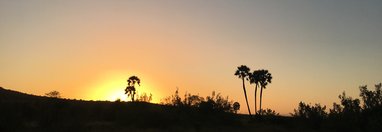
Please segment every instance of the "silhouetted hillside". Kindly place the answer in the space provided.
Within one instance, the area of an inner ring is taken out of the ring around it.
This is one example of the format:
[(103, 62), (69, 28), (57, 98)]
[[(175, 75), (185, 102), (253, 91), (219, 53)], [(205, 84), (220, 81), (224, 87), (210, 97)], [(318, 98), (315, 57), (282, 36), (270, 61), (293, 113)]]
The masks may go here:
[(31, 131), (51, 130), (58, 131), (109, 131), (148, 130), (181, 130), (198, 129), (202, 126), (214, 126), (218, 125), (223, 126), (231, 126), (237, 124), (233, 114), (223, 113), (216, 113), (203, 114), (193, 109), (182, 109), (174, 107), (142, 102), (120, 102), (98, 101), (89, 101), (62, 99), (31, 95), (1, 88), (0, 91), (1, 118), (0, 131), (13, 131), (17, 130), (24, 131), (26, 130)]
[(5, 89), (2, 87), (0, 87), (0, 101), (5, 102), (26, 102), (30, 101), (41, 100), (45, 98), (46, 97), (44, 97), (23, 93), (16, 91)]
[[(247, 115), (235, 114), (227, 112), (217, 111), (206, 111), (185, 105), (162, 105), (143, 102), (122, 102), (74, 100), (37, 96), (0, 88), (0, 132), (29, 131), (107, 131), (201, 131), (275, 131), (279, 132), (292, 131), (371, 131), (378, 130), (381, 122), (380, 103), (377, 103), (378, 107), (370, 107), (374, 109), (364, 109), (362, 113), (356, 114), (348, 113), (348, 105), (344, 105), (343, 109), (339, 105), (337, 110), (332, 110), (328, 117), (323, 110), (326, 108), (317, 105), (311, 106), (307, 104), (301, 103), (299, 107), (295, 112), (294, 117), (285, 117), (268, 113), (251, 118)], [(344, 95), (342, 99), (342, 105), (352, 100)], [(378, 91), (370, 95), (370, 97), (378, 94), (378, 99), (381, 98)], [(366, 93), (370, 93), (368, 90), (362, 89)], [(179, 100), (174, 103), (181, 101)]]

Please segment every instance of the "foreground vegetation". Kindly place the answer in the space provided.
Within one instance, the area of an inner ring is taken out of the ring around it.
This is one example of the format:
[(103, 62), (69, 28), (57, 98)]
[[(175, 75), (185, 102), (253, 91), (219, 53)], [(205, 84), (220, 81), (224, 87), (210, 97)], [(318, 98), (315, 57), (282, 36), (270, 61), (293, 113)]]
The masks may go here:
[[(47, 97), (30, 95), (0, 88), (0, 103), (1, 107), (0, 111), (1, 115), (0, 122), (0, 131), (234, 131), (239, 130), (248, 131), (256, 129), (252, 125), (248, 124), (249, 118), (245, 115), (239, 115), (232, 113), (234, 108), (229, 107), (230, 112), (226, 112), (227, 105), (226, 101), (219, 94), (207, 98), (204, 102), (200, 102), (199, 108), (188, 99), (174, 98), (181, 101), (177, 103), (161, 104), (153, 104), (145, 102), (121, 102), (72, 100), (53, 97)], [(221, 104), (225, 104), (226, 106), (220, 108)]]
[(47, 96), (35, 96), (0, 88), (0, 131), (4, 132), (9, 131), (379, 131), (382, 121), (382, 105), (381, 84), (375, 85), (375, 90), (368, 90), (366, 86), (360, 87), (360, 95), (361, 99), (356, 99), (349, 97), (344, 93), (339, 96), (341, 104), (334, 103), (332, 109), (327, 110), (325, 106), (318, 104), (313, 105), (302, 102), (299, 103), (299, 107), (292, 113), (292, 117), (279, 116), (275, 111), (268, 109), (263, 111), (253, 118), (247, 115), (235, 114), (239, 106), (221, 95), (214, 93), (210, 96), (204, 98), (197, 95), (187, 94), (182, 99), (176, 90), (175, 94), (163, 100), (162, 104), (151, 104), (138, 99), (134, 102), (85, 101), (79, 100), (62, 99), (56, 94), (47, 94)]
[(382, 95), (381, 90), (382, 84), (380, 83), (375, 85), (375, 91), (369, 90), (366, 85), (359, 87), (361, 100), (359, 99), (346, 96), (345, 92), (339, 95), (340, 103), (341, 104), (333, 103), (333, 108), (328, 110), (329, 112), (326, 111), (326, 106), (322, 106), (319, 104), (312, 105), (301, 102), (299, 104), (298, 109), (295, 109), (293, 114), (290, 114), (297, 119), (306, 122), (308, 126), (317, 129), (324, 128), (329, 129), (333, 129), (339, 131), (380, 131), (382, 124)]

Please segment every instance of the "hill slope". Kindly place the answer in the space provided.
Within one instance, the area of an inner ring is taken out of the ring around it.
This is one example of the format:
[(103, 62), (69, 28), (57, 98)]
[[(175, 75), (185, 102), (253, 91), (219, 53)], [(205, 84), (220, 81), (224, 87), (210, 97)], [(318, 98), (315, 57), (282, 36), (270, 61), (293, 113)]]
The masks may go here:
[(222, 127), (227, 127), (233, 129), (235, 126), (240, 125), (240, 121), (233, 117), (237, 115), (226, 113), (202, 113), (194, 109), (182, 109), (170, 106), (166, 106), (142, 102), (120, 102), (98, 101), (89, 101), (62, 99), (31, 95), (15, 91), (0, 88), (0, 101), (1, 109), (0, 130), (11, 131), (18, 130), (39, 131), (44, 130), (67, 131), (123, 131), (127, 130), (131, 131), (152, 130), (173, 130), (177, 131), (207, 129)]
[[(379, 105), (370, 109), (365, 109), (361, 112), (355, 113), (341, 113), (321, 118), (287, 117), (268, 115), (256, 116), (256, 118), (251, 118), (247, 115), (243, 115), (230, 113), (208, 109), (201, 109), (206, 107), (192, 107), (185, 105), (170, 106), (140, 102), (120, 102), (98, 101), (90, 101), (63, 99), (32, 95), (5, 89), (0, 87), (0, 132), (15, 131), (82, 131), (163, 131), (260, 131), (275, 131), (279, 132), (288, 131), (376, 131), (380, 130), (382, 119), (381, 106)], [(374, 92), (377, 96), (373, 98), (381, 99), (379, 92)]]
[(198, 109), (187, 107), (180, 107), (168, 106), (143, 102), (120, 102), (98, 101), (90, 101), (63, 99), (32, 95), (5, 89), (0, 87), (0, 132), (15, 131), (61, 131), (65, 132), (70, 131), (108, 131), (122, 132), (125, 131), (220, 131), (275, 131), (279, 132), (288, 131), (319, 131), (316, 129), (312, 129), (303, 122), (290, 117), (275, 116), (269, 117), (265, 116), (258, 120), (251, 120), (247, 115), (243, 115), (220, 112), (202, 111)]
[(24, 93), (23, 93), (16, 91), (5, 89), (1, 87), (0, 88), (0, 101), (5, 102), (5, 101), (8, 102), (18, 102), (16, 101), (24, 102), (36, 100), (40, 100), (44, 99), (44, 97), (32, 95)]

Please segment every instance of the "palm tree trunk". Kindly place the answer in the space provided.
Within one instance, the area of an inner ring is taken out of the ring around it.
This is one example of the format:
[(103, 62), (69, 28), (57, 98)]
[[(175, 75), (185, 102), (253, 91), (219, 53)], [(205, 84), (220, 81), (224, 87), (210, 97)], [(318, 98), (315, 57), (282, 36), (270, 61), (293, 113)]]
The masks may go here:
[(255, 89), (255, 113), (257, 116), (257, 90), (258, 84), (256, 84)]
[(260, 94), (260, 111), (259, 109), (261, 115), (262, 113), (262, 95), (263, 87), (261, 87)]
[(251, 117), (251, 113), (250, 108), (248, 102), (246, 91), (244, 82), (244, 78), (242, 78), (243, 88), (246, 102), (249, 114)]

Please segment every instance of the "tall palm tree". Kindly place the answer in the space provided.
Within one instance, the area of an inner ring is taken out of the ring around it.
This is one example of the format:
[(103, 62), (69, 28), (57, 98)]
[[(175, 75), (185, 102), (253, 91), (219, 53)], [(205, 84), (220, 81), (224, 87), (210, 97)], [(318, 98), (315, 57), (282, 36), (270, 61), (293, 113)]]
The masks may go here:
[(125, 94), (127, 94), (127, 96), (130, 96), (132, 101), (134, 102), (134, 97), (136, 93), (135, 83), (136, 85), (137, 83), (140, 87), (140, 79), (136, 76), (131, 76), (128, 80), (127, 79), (128, 85), (125, 90)]
[(268, 70), (259, 70), (259, 83), (261, 88), (260, 95), (260, 114), (262, 114), (262, 93), (263, 89), (265, 89), (269, 82), (270, 83), (271, 83), (272, 77), (271, 73), (268, 72)]
[(250, 68), (246, 67), (248, 66), (242, 65), (238, 67), (236, 68), (238, 68), (235, 73), (235, 75), (239, 77), (241, 80), (242, 78), (243, 89), (244, 93), (247, 106), (249, 114), (251, 117), (251, 113), (250, 108), (248, 102), (246, 91), (244, 79), (248, 80), (248, 79)]
[(252, 74), (251, 73), (249, 77), (250, 83), (251, 84), (255, 84), (255, 89), (254, 93), (255, 97), (255, 112), (256, 116), (258, 112), (257, 109), (257, 90), (260, 80), (260, 70), (254, 70)]

